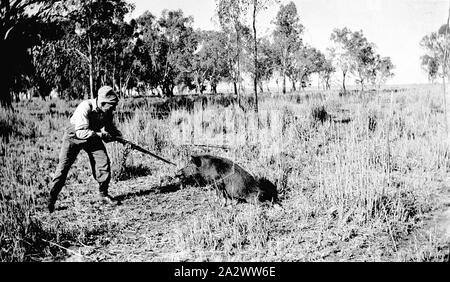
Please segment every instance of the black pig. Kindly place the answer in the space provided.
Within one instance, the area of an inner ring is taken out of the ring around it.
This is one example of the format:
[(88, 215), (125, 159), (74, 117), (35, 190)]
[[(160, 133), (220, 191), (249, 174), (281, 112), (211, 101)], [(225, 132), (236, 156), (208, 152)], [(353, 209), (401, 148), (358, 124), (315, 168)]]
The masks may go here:
[(276, 186), (265, 178), (255, 179), (253, 176), (238, 165), (227, 159), (209, 155), (197, 155), (191, 157), (190, 163), (178, 172), (176, 176), (181, 179), (183, 183), (194, 182), (202, 186), (211, 185), (215, 188), (217, 196), (223, 196), (226, 204), (228, 199), (234, 199), (240, 202), (248, 202), (265, 201), (278, 202)]

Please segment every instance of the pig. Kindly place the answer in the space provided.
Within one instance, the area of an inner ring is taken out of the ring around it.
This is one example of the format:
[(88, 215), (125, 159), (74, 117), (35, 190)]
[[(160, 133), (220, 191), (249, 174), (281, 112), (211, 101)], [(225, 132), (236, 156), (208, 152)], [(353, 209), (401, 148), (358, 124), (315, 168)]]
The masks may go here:
[(210, 185), (214, 187), (218, 197), (222, 196), (225, 200), (224, 205), (227, 205), (227, 200), (235, 200), (238, 202), (247, 202), (254, 203), (268, 201), (278, 204), (277, 187), (268, 180), (264, 178), (255, 178), (240, 166), (227, 159), (210, 155), (192, 155), (189, 164), (176, 173), (176, 177), (180, 179), (182, 183), (198, 184), (200, 186)]

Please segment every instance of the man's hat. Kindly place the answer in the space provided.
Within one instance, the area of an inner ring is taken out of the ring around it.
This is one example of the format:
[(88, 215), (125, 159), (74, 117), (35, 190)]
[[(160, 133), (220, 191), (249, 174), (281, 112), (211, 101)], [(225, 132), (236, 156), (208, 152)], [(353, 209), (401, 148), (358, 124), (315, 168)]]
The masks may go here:
[(108, 86), (103, 86), (98, 90), (98, 94), (97, 99), (98, 97), (98, 102), (100, 103), (104, 102), (112, 104), (117, 104), (119, 99), (118, 98), (112, 87)]

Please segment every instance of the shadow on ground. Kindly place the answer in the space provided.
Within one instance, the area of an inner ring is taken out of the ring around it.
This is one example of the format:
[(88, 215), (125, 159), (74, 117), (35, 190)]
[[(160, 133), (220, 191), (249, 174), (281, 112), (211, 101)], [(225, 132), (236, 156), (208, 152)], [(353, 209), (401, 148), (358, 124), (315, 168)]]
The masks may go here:
[(136, 192), (132, 192), (125, 194), (114, 197), (116, 198), (114, 199), (120, 202), (124, 200), (132, 198), (145, 196), (154, 193), (162, 193), (162, 194), (175, 192), (181, 189), (181, 182), (177, 182), (179, 183), (175, 183), (162, 186), (156, 186), (149, 188), (151, 189), (141, 190)]
[(119, 169), (117, 170), (119, 171), (114, 172), (114, 177), (116, 181), (121, 181), (133, 179), (144, 176), (151, 175), (152, 173), (151, 169), (147, 167), (140, 164), (140, 165), (136, 166), (132, 165), (128, 165)]

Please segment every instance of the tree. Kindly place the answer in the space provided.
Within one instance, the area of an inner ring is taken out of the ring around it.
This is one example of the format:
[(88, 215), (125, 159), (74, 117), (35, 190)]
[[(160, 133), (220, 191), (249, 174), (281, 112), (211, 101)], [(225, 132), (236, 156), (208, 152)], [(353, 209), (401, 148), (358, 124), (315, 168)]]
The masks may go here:
[(394, 73), (391, 71), (394, 69), (394, 65), (391, 61), (390, 57), (381, 57), (380, 55), (376, 55), (375, 64), (374, 75), (372, 78), (372, 83), (377, 86), (378, 90), (381, 86), (381, 84), (383, 84), (390, 78), (394, 76)]
[(257, 37), (256, 18), (258, 13), (262, 10), (266, 9), (271, 4), (272, 0), (247, 0), (247, 5), (251, 6), (252, 12), (252, 17), (253, 39), (253, 62), (254, 66), (253, 79), (254, 92), (255, 100), (255, 111), (258, 112), (258, 96), (257, 92), (259, 76), (258, 69), (258, 41)]
[(326, 58), (324, 54), (320, 57), (320, 61), (318, 69), (318, 74), (323, 83), (325, 89), (328, 90), (331, 88), (330, 81), (332, 75), (336, 70), (332, 63), (332, 59), (330, 58)]
[(158, 21), (161, 31), (161, 50), (165, 50), (165, 60), (164, 75), (161, 82), (162, 89), (164, 94), (169, 96), (173, 95), (173, 89), (175, 85), (182, 84), (189, 86), (192, 85), (192, 79), (190, 72), (194, 52), (198, 43), (192, 27), (193, 19), (192, 17), (184, 17), (183, 12), (180, 10), (172, 11), (164, 10), (162, 16)]
[(277, 62), (283, 81), (283, 93), (286, 93), (286, 77), (289, 66), (293, 66), (295, 57), (294, 53), (301, 48), (302, 41), (300, 36), (303, 31), (303, 27), (300, 23), (300, 21), (295, 4), (291, 2), (286, 5), (281, 5), (280, 9), (277, 14), (275, 22), (276, 26), (273, 35), (276, 48)]
[(33, 47), (33, 60), (34, 72), (31, 77), (32, 83), (38, 90), (39, 93), (42, 97), (48, 95), (52, 89), (56, 89), (59, 93), (61, 97), (72, 98), (83, 98), (84, 94), (87, 90), (85, 82), (90, 78), (86, 68), (82, 67), (84, 62), (72, 48), (66, 48), (73, 43), (71, 40), (71, 32), (75, 27), (74, 23), (67, 20), (62, 21), (58, 21), (58, 27), (56, 30), (57, 35), (43, 40), (41, 45)]
[(296, 90), (296, 82), (300, 82), (301, 87), (304, 88), (307, 84), (309, 82), (309, 78), (311, 74), (320, 72), (318, 71), (322, 63), (322, 53), (318, 50), (312, 47), (307, 46), (303, 46), (295, 52), (295, 58), (291, 66), (288, 70), (287, 74), (292, 82), (292, 87), (295, 92)]
[(448, 70), (450, 50), (450, 28), (449, 24), (450, 20), (450, 7), (449, 10), (449, 15), (446, 23), (439, 28), (437, 32), (432, 32), (431, 34), (427, 35), (421, 40), (420, 45), (426, 50), (426, 54), (422, 58), (422, 65), (428, 72), (429, 78), (433, 79), (439, 76), (441, 76), (444, 89), (444, 105), (446, 120), (446, 128), (448, 136), (450, 137), (450, 92), (446, 86), (446, 79), (449, 75)]
[(268, 38), (261, 38), (259, 41), (259, 48), (257, 49), (258, 55), (256, 70), (255, 69), (254, 61), (247, 64), (249, 73), (253, 74), (253, 79), (255, 72), (258, 78), (257, 82), (260, 92), (264, 92), (263, 86), (263, 82), (268, 81), (272, 78), (275, 70), (275, 53), (273, 44), (271, 44)]
[(343, 76), (343, 90), (346, 91), (345, 84), (345, 80), (348, 73), (349, 72), (357, 78), (355, 82), (361, 85), (361, 91), (363, 91), (366, 82), (371, 80), (375, 76), (376, 60), (375, 45), (367, 40), (362, 31), (353, 32), (347, 28), (335, 29), (331, 36), (331, 40), (334, 42), (335, 46), (331, 48), (330, 52), (336, 61), (342, 72)]
[(134, 35), (135, 23), (133, 19), (129, 24), (124, 22), (124, 15), (134, 7), (120, 0), (108, 1), (104, 0), (94, 1), (72, 1), (55, 4), (52, 9), (58, 24), (58, 36), (41, 40), (42, 44), (33, 48), (33, 63), (35, 70), (32, 81), (40, 93), (56, 88), (61, 96), (71, 98), (84, 98), (84, 93), (89, 93), (91, 97), (94, 97), (100, 85), (111, 84), (121, 95), (122, 91), (122, 83), (133, 61), (131, 52), (134, 48), (135, 39)]
[(433, 57), (428, 55), (425, 55), (421, 57), (422, 65), (423, 70), (428, 74), (428, 80), (432, 83), (434, 83), (437, 78), (439, 74), (439, 68), (440, 64), (439, 63), (438, 58)]
[[(105, 67), (104, 76), (102, 84), (107, 84), (107, 81), (110, 79), (112, 85), (119, 90), (119, 94), (122, 96), (125, 90), (133, 86), (137, 85), (137, 80), (132, 76), (135, 65), (137, 42), (137, 24), (134, 19), (129, 22), (131, 23), (122, 22), (117, 25), (117, 29), (113, 35), (109, 51), (104, 55), (106, 59), (105, 62)], [(109, 70), (111, 77), (107, 77), (108, 70)]]
[(229, 64), (228, 58), (230, 57), (229, 48), (226, 48), (227, 44), (227, 37), (225, 33), (220, 31), (203, 31), (199, 33), (199, 42), (202, 42), (197, 53), (195, 54), (193, 67), (194, 79), (196, 83), (196, 87), (198, 92), (202, 93), (206, 83), (209, 82), (212, 93), (217, 93), (217, 86), (219, 82), (224, 80), (229, 77), (230, 78), (232, 65)]
[(193, 17), (184, 17), (183, 12), (179, 10), (172, 11), (164, 10), (160, 18), (156, 19), (151, 13), (147, 11), (137, 19), (139, 34), (139, 38), (137, 44), (137, 52), (136, 71), (141, 82), (148, 84), (152, 88), (160, 87), (164, 96), (172, 96), (175, 85), (184, 85), (191, 88), (195, 88), (191, 72), (194, 62), (194, 51), (197, 47), (198, 39), (192, 27)]
[(26, 77), (32, 74), (33, 70), (32, 63), (31, 48), (40, 44), (40, 33), (50, 21), (50, 12), (52, 5), (58, 1), (21, 0), (2, 0), (0, 3), (0, 56), (2, 75), (2, 83), (0, 83), (0, 106), (6, 108), (12, 108), (11, 92), (24, 90)]
[(246, 15), (248, 6), (244, 4), (246, 0), (217, 0), (216, 5), (220, 25), (225, 33), (230, 34), (229, 42), (233, 42), (232, 35), (234, 38), (234, 56), (232, 63), (234, 64), (233, 75), (233, 79), (234, 91), (237, 96), (238, 102), (240, 106), (240, 93), (238, 85), (241, 79), (241, 53), (242, 43), (241, 38), (243, 33), (245, 29), (245, 25), (243, 24), (245, 15)]
[(331, 35), (330, 39), (333, 41), (334, 45), (330, 50), (331, 56), (341, 70), (343, 79), (342, 82), (342, 87), (345, 94), (346, 91), (346, 84), (345, 86), (346, 77), (351, 67), (353, 58), (351, 52), (352, 51), (348, 48), (349, 44), (351, 31), (347, 27), (342, 29), (335, 29)]
[(367, 81), (371, 80), (371, 78), (375, 76), (376, 65), (376, 59), (375, 48), (374, 44), (369, 42), (366, 37), (365, 38), (361, 30), (356, 32), (353, 32), (349, 43), (350, 43), (349, 49), (353, 58), (353, 63), (351, 66), (350, 70), (353, 75), (357, 77), (356, 83), (361, 85), (361, 91), (364, 91), (364, 87)]
[(88, 1), (74, 0), (69, 1), (65, 1), (59, 9), (64, 11), (63, 14), (75, 24), (71, 47), (83, 59), (89, 70), (89, 86), (91, 99), (96, 97), (97, 90), (102, 83), (101, 78), (108, 60), (105, 55), (114, 43), (113, 36), (119, 29), (124, 20), (124, 16), (133, 9), (133, 6), (122, 0), (90, 0)]
[(426, 71), (431, 82), (439, 76), (445, 80), (445, 77), (447, 73), (448, 65), (448, 55), (450, 51), (450, 38), (448, 37), (447, 24), (444, 24), (439, 28), (437, 32), (432, 32), (431, 34), (424, 36), (420, 42), (420, 46), (425, 49), (426, 53), (425, 55), (421, 57), (422, 64), (422, 68)]
[(143, 84), (150, 89), (156, 89), (162, 80), (163, 80), (167, 51), (161, 43), (160, 28), (154, 15), (147, 11), (137, 19), (138, 38), (136, 44), (136, 48), (135, 52), (136, 60), (134, 63), (133, 75)]

